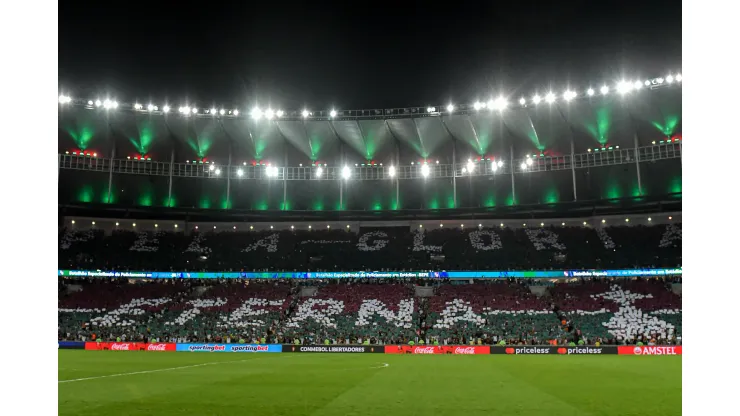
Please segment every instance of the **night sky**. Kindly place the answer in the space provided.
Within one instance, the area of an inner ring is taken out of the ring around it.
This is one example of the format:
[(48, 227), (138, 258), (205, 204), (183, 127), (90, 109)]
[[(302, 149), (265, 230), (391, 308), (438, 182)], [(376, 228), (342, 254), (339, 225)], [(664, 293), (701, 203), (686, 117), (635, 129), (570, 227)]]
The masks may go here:
[(657, 76), (681, 69), (681, 3), (664, 1), (469, 2), (459, 1), (433, 2), (296, 2), (288, 1), (226, 2), (171, 2), (115, 3), (79, 1), (59, 3), (59, 88), (78, 98), (109, 96), (123, 102), (148, 101), (163, 103), (250, 107), (257, 103), (275, 108), (348, 109), (437, 105), (452, 102), (468, 102), (502, 93), (518, 96), (535, 88), (582, 86), (622, 78)]

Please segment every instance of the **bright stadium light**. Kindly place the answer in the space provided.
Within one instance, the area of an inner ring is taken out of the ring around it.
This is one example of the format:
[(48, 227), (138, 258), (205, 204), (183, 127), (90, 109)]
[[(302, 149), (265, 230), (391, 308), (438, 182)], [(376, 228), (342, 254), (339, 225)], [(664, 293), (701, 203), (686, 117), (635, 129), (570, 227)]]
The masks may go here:
[(102, 104), (103, 103), (99, 100), (96, 100), (95, 102), (95, 106), (100, 107)]
[(499, 168), (503, 167), (503, 161), (499, 160), (497, 163), (497, 165)]
[(215, 165), (211, 164), (209, 167), (210, 172), (211, 171), (214, 171), (215, 169)]
[(133, 106), (135, 110), (141, 110), (143, 107), (143, 105), (138, 103), (135, 103), (134, 106)]
[(276, 116), (279, 118), (281, 118), (284, 114), (285, 113), (281, 110), (277, 110), (276, 112)]
[(497, 164), (495, 163), (497, 162), (492, 162), (491, 169), (494, 172), (496, 172), (498, 168)]
[(499, 96), (493, 103), (493, 108), (491, 108), (499, 111), (503, 111), (508, 106), (508, 102), (507, 101), (503, 96)]
[(520, 97), (519, 104), (523, 106), (526, 104), (526, 100), (523, 96), (521, 99)]
[(542, 99), (539, 95), (535, 95), (532, 99), (533, 103), (536, 105), (540, 103)]
[(426, 178), (428, 177), (430, 173), (430, 169), (429, 165), (425, 163), (426, 164), (423, 164), (421, 168), (421, 172), (423, 177)]
[(190, 113), (190, 107), (186, 106), (180, 109), (181, 113), (186, 114)]
[(533, 164), (533, 160), (532, 159), (528, 157), (526, 160), (526, 164), (529, 166), (531, 166)]
[(265, 170), (267, 178), (268, 177), (277, 177), (278, 173), (278, 168), (275, 166), (268, 165)]
[(336, 110), (333, 110), (333, 108), (330, 112), (330, 117), (334, 118), (335, 116), (336, 118), (337, 114)]
[(641, 81), (638, 80), (633, 82), (633, 89), (637, 90), (641, 89), (643, 85)]
[(520, 166), (521, 170), (526, 170), (527, 168), (527, 164), (523, 162), (522, 162)]
[(427, 113), (434, 113), (436, 112), (436, 108), (434, 107), (427, 107)]
[(236, 108), (234, 111), (233, 109), (233, 114), (234, 116), (238, 116), (239, 114), (239, 112)]
[(167, 105), (165, 105), (162, 110), (164, 113), (168, 113), (170, 111), (170, 107)]
[(550, 92), (545, 96), (545, 101), (549, 104), (551, 104), (555, 102), (556, 101), (556, 97), (554, 93)]
[(674, 77), (673, 76), (669, 74), (666, 78), (666, 82), (669, 84), (673, 83), (674, 79)]
[(467, 171), (472, 174), (476, 166), (476, 165), (472, 160), (468, 160), (467, 165)]
[(593, 96), (595, 93), (595, 92), (593, 88), (589, 88), (587, 91), (587, 95), (589, 96)]
[(571, 90), (568, 90), (564, 92), (563, 97), (566, 102), (568, 102), (572, 100), (577, 97), (577, 93), (576, 92)]
[(220, 109), (219, 112), (220, 115), (224, 115), (225, 114), (225, 110), (224, 109)]
[(317, 177), (321, 177), (323, 173), (323, 169), (319, 166), (316, 170), (316, 175)]
[(617, 89), (618, 93), (624, 95), (630, 92), (633, 86), (630, 82), (624, 81), (620, 81), (617, 85)]
[(454, 106), (453, 104), (449, 104), (447, 107), (447, 111), (451, 113), (452, 112), (454, 111)]
[(351, 170), (348, 166), (344, 166), (342, 170), (342, 177), (345, 179), (349, 179), (351, 175)]
[(210, 112), (212, 115), (216, 115), (217, 113), (217, 109), (213, 108), (211, 110), (210, 108)]
[(484, 107), (484, 103), (483, 105), (482, 103), (477, 101), (478, 102), (475, 102), (473, 106), (476, 111), (477, 111)]
[(258, 120), (262, 117), (263, 113), (258, 107), (254, 107), (251, 112), (251, 116), (254, 120)]
[(59, 98), (59, 103), (62, 104), (66, 104), (70, 102), (71, 102), (71, 98), (65, 95), (60, 95)]
[(111, 101), (106, 99), (103, 103), (103, 107), (106, 109), (108, 109), (112, 107), (112, 103)]
[(396, 174), (396, 170), (394, 166), (390, 166), (388, 172), (389, 177), (394, 178)]
[(197, 114), (198, 113), (198, 109), (195, 107), (194, 108), (193, 107), (191, 111), (193, 114)]
[(486, 108), (490, 109), (488, 110), (493, 110), (495, 106), (495, 104), (494, 100), (489, 100), (486, 104)]
[(676, 82), (680, 83), (682, 80), (682, 75), (680, 73), (675, 76), (675, 78)]
[(310, 115), (309, 111), (304, 109), (302, 112), (302, 117), (305, 118), (306, 118)]
[(271, 120), (274, 116), (275, 114), (273, 110), (269, 108), (264, 113), (266, 119)]
[(239, 168), (237, 171), (237, 176), (242, 177), (244, 173), (243, 169)]
[(603, 95), (607, 95), (609, 92), (609, 87), (605, 85), (600, 88), (600, 93)]
[(88, 106), (92, 106), (94, 104), (92, 100), (90, 100), (87, 102)]
[(147, 110), (150, 111), (154, 111), (155, 107), (153, 104), (150, 104), (147, 106)]

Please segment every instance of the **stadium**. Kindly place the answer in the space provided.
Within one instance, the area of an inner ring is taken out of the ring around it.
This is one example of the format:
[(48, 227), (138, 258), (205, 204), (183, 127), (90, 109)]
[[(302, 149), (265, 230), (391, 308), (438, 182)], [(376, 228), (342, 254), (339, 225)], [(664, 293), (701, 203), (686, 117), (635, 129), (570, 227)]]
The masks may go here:
[[(641, 412), (660, 415), (680, 413), (681, 355), (681, 74), (674, 73), (643, 80), (631, 80), (504, 98), (410, 108), (339, 110), (198, 107), (197, 103), (118, 102), (113, 98), (60, 96), (58, 155), (59, 207), (59, 414), (75, 414), (98, 406), (110, 415), (137, 412), (229, 414), (247, 408), (259, 414), (394, 414), (424, 412), (485, 415), (497, 410), (517, 414), (624, 414), (624, 399)], [(597, 372), (599, 381), (563, 390), (562, 379), (590, 381)]]

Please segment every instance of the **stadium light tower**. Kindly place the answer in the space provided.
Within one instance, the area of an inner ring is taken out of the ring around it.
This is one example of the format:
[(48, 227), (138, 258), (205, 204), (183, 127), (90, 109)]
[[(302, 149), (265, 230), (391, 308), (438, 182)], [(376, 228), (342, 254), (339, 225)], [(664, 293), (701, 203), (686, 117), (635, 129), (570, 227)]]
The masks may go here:
[(428, 164), (424, 163), (421, 167), (421, 172), (423, 177), (426, 178), (429, 176), (430, 172), (430, 168)]
[(344, 166), (342, 170), (342, 176), (345, 180), (350, 178), (351, 176), (351, 170), (348, 166)]

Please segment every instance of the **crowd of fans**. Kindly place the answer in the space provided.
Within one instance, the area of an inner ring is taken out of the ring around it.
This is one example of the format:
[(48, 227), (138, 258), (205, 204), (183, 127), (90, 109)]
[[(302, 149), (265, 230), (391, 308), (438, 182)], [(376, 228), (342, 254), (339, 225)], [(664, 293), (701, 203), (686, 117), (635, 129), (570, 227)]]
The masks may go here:
[(482, 280), (466, 281), (377, 279), (351, 280), (203, 280), (79, 279), (59, 278), (58, 339), (89, 341), (222, 342), (312, 344), (520, 344), (646, 344), (677, 344), (681, 342), (681, 297), (672, 291), (672, 281), (664, 279), (600, 279), (571, 281), (507, 280)]
[(336, 230), (257, 231), (160, 232), (152, 233), (117, 230), (107, 235), (100, 230), (63, 229), (60, 234), (59, 269), (83, 269), (157, 271), (292, 271), (473, 270), (570, 269), (657, 267), (681, 267), (681, 224), (667, 225), (594, 228), (588, 227), (545, 227), (533, 229), (496, 228), (411, 230), (407, 227), (363, 228), (358, 231)]

